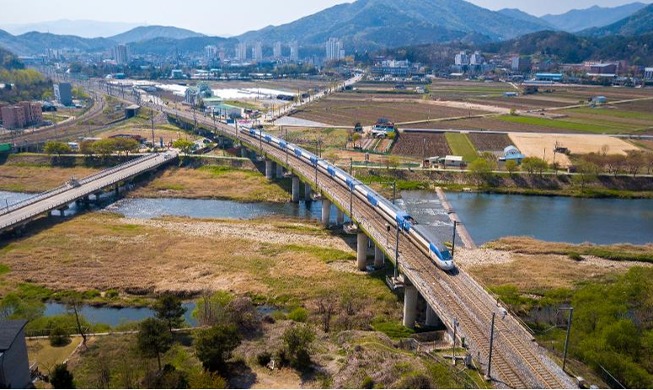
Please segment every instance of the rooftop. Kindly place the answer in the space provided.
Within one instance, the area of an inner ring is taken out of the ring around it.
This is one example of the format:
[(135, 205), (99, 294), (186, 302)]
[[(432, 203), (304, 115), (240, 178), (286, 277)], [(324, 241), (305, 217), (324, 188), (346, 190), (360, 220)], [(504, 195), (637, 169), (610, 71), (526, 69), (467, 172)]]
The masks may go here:
[(27, 324), (27, 320), (0, 320), (0, 353), (8, 350), (14, 342), (16, 338), (21, 331), (25, 326)]

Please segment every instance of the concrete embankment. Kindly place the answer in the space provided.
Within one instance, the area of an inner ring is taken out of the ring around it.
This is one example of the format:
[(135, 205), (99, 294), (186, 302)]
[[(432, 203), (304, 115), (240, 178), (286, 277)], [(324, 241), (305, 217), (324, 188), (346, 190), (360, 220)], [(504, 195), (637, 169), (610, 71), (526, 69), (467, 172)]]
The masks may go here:
[(477, 249), (477, 247), (463, 223), (455, 212), (452, 207), (449, 203), (443, 190), (439, 187), (437, 187), (436, 192), (441, 203), (443, 207), (448, 214), (451, 221), (456, 222), (457, 227), (456, 231), (458, 235), (461, 239), (466, 248), (473, 249)]

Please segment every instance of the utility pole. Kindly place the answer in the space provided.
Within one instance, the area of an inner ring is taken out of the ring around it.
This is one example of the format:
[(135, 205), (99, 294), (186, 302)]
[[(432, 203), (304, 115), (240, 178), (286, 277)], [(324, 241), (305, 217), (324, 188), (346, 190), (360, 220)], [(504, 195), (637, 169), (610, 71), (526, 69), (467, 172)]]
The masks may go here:
[(456, 358), (455, 353), (456, 339), (457, 321), (454, 317), (453, 326), (453, 331), (452, 350), (452, 357), (453, 365), (456, 365)]
[(486, 377), (486, 380), (491, 380), (491, 373), (492, 353), (493, 349), (494, 331), (494, 326), (496, 313), (493, 312), (492, 315), (491, 326), (490, 343), (489, 350), (488, 369)]
[(562, 369), (564, 373), (565, 371), (566, 363), (570, 333), (573, 315), (573, 307), (566, 308), (569, 310), (569, 315), (568, 319), (567, 330), (565, 340), (563, 356), (563, 362)]
[(452, 245), (452, 249), (451, 253), (452, 257), (454, 256), (455, 246), (456, 233), (457, 221), (454, 220), (453, 225), (453, 232)]
[(397, 227), (396, 231), (396, 235), (395, 256), (395, 260), (394, 279), (398, 278), (399, 274), (399, 270), (398, 272), (399, 266), (399, 245), (400, 229), (399, 222), (396, 222), (396, 227)]

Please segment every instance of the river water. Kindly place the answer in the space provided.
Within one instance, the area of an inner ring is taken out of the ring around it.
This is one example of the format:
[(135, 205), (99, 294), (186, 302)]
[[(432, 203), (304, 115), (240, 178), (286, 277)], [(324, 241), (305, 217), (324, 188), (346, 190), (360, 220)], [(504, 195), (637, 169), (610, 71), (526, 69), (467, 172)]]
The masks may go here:
[(557, 197), (486, 194), (468, 193), (448, 193), (447, 198), (477, 244), (481, 244), (504, 236), (530, 236), (541, 240), (555, 242), (607, 244), (625, 243), (644, 244), (653, 242), (653, 199), (589, 199)]

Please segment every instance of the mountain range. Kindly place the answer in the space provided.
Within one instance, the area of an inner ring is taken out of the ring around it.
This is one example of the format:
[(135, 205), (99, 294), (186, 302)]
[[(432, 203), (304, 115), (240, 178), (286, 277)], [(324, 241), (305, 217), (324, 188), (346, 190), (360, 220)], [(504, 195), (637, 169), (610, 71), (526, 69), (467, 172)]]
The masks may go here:
[(653, 5), (638, 3), (612, 8), (593, 7), (585, 10), (574, 10), (562, 15), (549, 15), (539, 18), (515, 9), (491, 11), (461, 0), (359, 0), (352, 3), (341, 4), (281, 26), (269, 26), (257, 31), (251, 31), (234, 38), (208, 37), (199, 33), (174, 27), (156, 26), (138, 27), (123, 33), (103, 38), (83, 38), (78, 36), (36, 32), (31, 32), (15, 36), (0, 29), (0, 45), (20, 55), (42, 54), (46, 49), (74, 49), (92, 52), (105, 51), (120, 43), (129, 44), (131, 52), (135, 54), (166, 54), (200, 50), (207, 45), (225, 45), (228, 50), (239, 41), (251, 42), (260, 41), (269, 46), (276, 41), (287, 42), (295, 40), (303, 47), (323, 51), (324, 42), (332, 37), (340, 38), (344, 43), (347, 52), (372, 50), (402, 46), (450, 42), (454, 41), (477, 44), (506, 41), (526, 34), (546, 30), (580, 31), (581, 36), (633, 35), (653, 31)]

